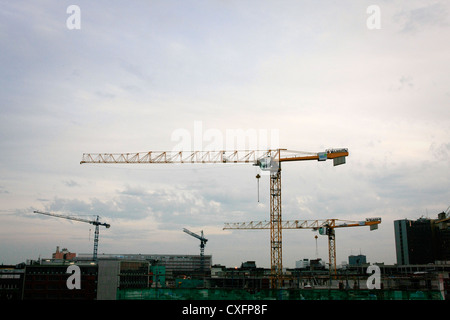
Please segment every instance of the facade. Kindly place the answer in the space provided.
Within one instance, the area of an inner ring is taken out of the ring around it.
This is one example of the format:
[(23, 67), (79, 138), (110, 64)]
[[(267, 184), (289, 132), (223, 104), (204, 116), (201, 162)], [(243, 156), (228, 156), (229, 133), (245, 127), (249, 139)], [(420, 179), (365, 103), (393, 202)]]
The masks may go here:
[[(106, 259), (133, 260), (131, 261), (148, 261), (153, 266), (161, 266), (165, 268), (166, 278), (170, 281), (179, 277), (204, 274), (205, 275), (210, 275), (212, 263), (212, 255), (204, 255), (203, 259), (198, 255), (175, 255), (153, 254), (102, 254), (97, 256), (99, 260)], [(92, 259), (92, 254), (79, 254), (77, 258), (80, 261)], [(203, 272), (201, 271), (203, 262)]]
[(77, 264), (80, 268), (80, 281), (81, 285), (80, 289), (68, 289), (67, 281), (69, 276), (68, 270), (69, 264), (35, 264), (31, 265), (26, 265), (24, 271), (24, 283), (22, 295), (23, 300), (61, 299), (80, 300), (95, 300), (97, 297), (97, 283), (98, 269), (96, 264)]
[(21, 299), (24, 277), (24, 265), (0, 265), (0, 300), (16, 300)]
[(366, 257), (367, 256), (359, 254), (361, 255), (350, 255), (348, 258), (349, 262), (349, 266), (363, 265), (367, 264), (366, 260)]
[[(31, 300), (110, 300), (133, 299), (189, 299), (198, 298), (221, 299), (232, 293), (239, 297), (249, 299), (258, 294), (275, 294), (269, 298), (280, 298), (280, 290), (270, 291), (270, 269), (259, 268), (251, 261), (242, 264), (240, 268), (229, 268), (214, 265), (212, 275), (201, 277), (187, 276), (177, 278), (173, 281), (166, 281), (165, 268), (142, 260), (101, 259), (96, 263), (75, 263), (80, 267), (81, 287), (74, 289), (69, 288), (68, 283), (71, 276), (67, 269), (74, 264), (62, 263), (58, 260), (53, 261), (45, 260), (28, 265), (4, 266), (0, 269), (0, 299)], [(450, 275), (450, 262), (439, 264), (409, 265), (389, 265), (379, 264), (381, 275), (381, 289), (380, 298), (395, 299), (409, 299), (412, 294), (421, 293), (415, 298), (430, 299), (449, 299)], [(330, 277), (328, 270), (286, 269), (283, 287), (283, 294), (297, 290), (367, 290), (367, 266), (355, 265), (339, 272), (335, 278)], [(390, 296), (393, 291), (396, 297)], [(300, 295), (306, 293), (298, 291)]]
[(407, 219), (394, 221), (395, 242), (396, 248), (397, 264), (402, 265), (408, 265), (433, 263), (436, 261), (450, 261), (450, 228), (448, 228), (447, 223), (439, 220), (423, 218), (416, 220), (409, 220)]
[(59, 247), (58, 245), (56, 248), (56, 252), (52, 254), (52, 259), (67, 260), (72, 260), (76, 257), (76, 253), (72, 253), (67, 250), (69, 249), (63, 248), (60, 252)]
[(433, 242), (432, 235), (431, 220), (422, 218), (414, 221), (406, 219), (394, 221), (395, 239), (396, 246), (397, 264), (401, 265), (434, 263), (435, 258), (433, 251)]
[(299, 269), (309, 268), (310, 264), (309, 259), (305, 258), (306, 259), (299, 260), (295, 262), (295, 267)]
[(115, 300), (116, 298), (117, 290), (135, 289), (137, 288), (141, 289), (145, 288), (158, 287), (157, 283), (160, 285), (165, 282), (164, 268), (158, 267), (152, 267), (148, 261), (139, 261), (112, 259), (100, 259), (98, 262), (98, 292), (97, 299), (102, 300)]
[(305, 259), (296, 261), (295, 266), (295, 268), (299, 269), (316, 270), (323, 270), (325, 269), (325, 265), (323, 261), (320, 258), (316, 259), (312, 259), (310, 260), (306, 258)]

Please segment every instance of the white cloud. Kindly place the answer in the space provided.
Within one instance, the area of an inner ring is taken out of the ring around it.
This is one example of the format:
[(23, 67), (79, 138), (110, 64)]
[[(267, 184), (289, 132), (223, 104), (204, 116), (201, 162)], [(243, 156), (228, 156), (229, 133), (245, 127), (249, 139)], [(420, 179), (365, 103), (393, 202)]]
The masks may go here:
[(448, 13), (448, 9), (444, 3), (439, 1), (425, 5), (421, 4), (419, 5), (421, 6), (405, 9), (399, 12), (396, 17), (400, 20), (403, 25), (402, 32), (408, 33), (412, 33), (421, 32), (427, 31), (428, 28), (437, 26), (442, 27), (449, 27)]

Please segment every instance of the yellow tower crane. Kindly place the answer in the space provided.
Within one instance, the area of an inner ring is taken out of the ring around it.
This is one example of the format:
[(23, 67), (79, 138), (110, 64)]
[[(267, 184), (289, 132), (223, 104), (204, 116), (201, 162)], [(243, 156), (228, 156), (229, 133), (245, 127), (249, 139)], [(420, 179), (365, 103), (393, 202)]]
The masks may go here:
[(270, 150), (199, 151), (155, 151), (132, 153), (84, 153), (80, 164), (89, 163), (97, 164), (101, 163), (112, 164), (166, 164), (170, 163), (174, 164), (185, 163), (251, 163), (259, 167), (264, 171), (270, 171), (270, 220), (271, 266), (272, 288), (278, 288), (282, 277), (282, 238), (281, 217), (282, 213), (281, 206), (281, 162), (304, 161), (312, 160), (321, 161), (325, 161), (328, 159), (333, 159), (334, 166), (340, 165), (345, 163), (345, 159), (349, 154), (347, 149), (329, 149), (324, 152), (309, 152), (295, 151), (284, 149), (272, 149)]
[[(282, 229), (307, 229), (318, 230), (321, 235), (328, 235), (329, 265), (330, 274), (333, 269), (335, 275), (336, 273), (336, 261), (335, 228), (366, 226), (370, 226), (370, 230), (376, 230), (381, 222), (381, 218), (366, 218), (365, 221), (353, 221), (336, 219), (316, 220), (302, 220), (282, 221), (281, 226)], [(251, 222), (231, 223), (225, 223), (223, 230), (224, 229), (270, 229), (270, 222), (266, 221), (249, 221)]]

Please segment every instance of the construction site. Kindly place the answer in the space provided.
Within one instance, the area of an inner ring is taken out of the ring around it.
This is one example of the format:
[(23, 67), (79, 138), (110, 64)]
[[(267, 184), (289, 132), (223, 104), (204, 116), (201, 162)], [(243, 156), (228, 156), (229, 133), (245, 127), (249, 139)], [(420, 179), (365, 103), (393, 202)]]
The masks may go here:
[[(270, 233), (270, 287), (275, 289), (280, 287), (283, 276), (282, 247), (282, 232), (283, 228), (282, 211), (282, 201), (281, 166), (283, 162), (312, 161), (324, 162), (328, 160), (333, 160), (333, 166), (345, 165), (345, 159), (349, 154), (346, 148), (334, 149), (329, 149), (322, 152), (302, 152), (278, 148), (273, 150), (265, 150), (197, 151), (188, 152), (178, 151), (111, 154), (95, 154), (87, 153), (83, 154), (80, 164), (90, 163), (95, 164), (143, 164), (147, 165), (168, 164), (190, 164), (194, 163), (209, 164), (244, 163), (259, 167), (261, 171), (270, 173), (270, 210), (267, 224), (263, 228), (267, 228)], [(335, 266), (334, 231), (335, 226), (327, 222), (322, 226), (314, 226), (324, 228), (324, 232), (329, 236), (330, 254), (330, 264)], [(253, 228), (254, 224), (250, 223), (248, 227), (244, 224), (239, 224), (235, 228)], [(200, 238), (202, 247), (206, 241)], [(226, 226), (226, 228), (233, 228), (232, 226)], [(258, 173), (257, 179), (261, 178)]]
[[(103, 319), (111, 304), (125, 311), (123, 300), (144, 306), (143, 315), (179, 319), (192, 311), (189, 306), (206, 306), (222, 300), (231, 305), (264, 305), (266, 301), (291, 301), (295, 303), (274, 302), (280, 309), (269, 309), (270, 317), (304, 316), (308, 308), (316, 318), (339, 310), (343, 317), (391, 314), (376, 302), (365, 302), (361, 313), (354, 311), (355, 300), (394, 301), (433, 301), (445, 306), (450, 297), (450, 8), (450, 1), (238, 1), (91, 1), (2, 1), (0, 5), (0, 111), (0, 300), (49, 301), (49, 309), (37, 302), (37, 308), (20, 308), (28, 303), (11, 304), (11, 311), (29, 310), (32, 317), (45, 314), (84, 317), (93, 309), (70, 305), (67, 300), (114, 301), (104, 308), (95, 308)], [(323, 301), (353, 301), (334, 304), (328, 309)], [(407, 307), (396, 307), (404, 318)], [(282, 305), (293, 305), (292, 313)], [(436, 307), (427, 310), (435, 317)], [(129, 307), (134, 316), (142, 314)]]
[[(349, 264), (336, 270), (317, 260), (303, 261), (303, 265), (283, 270), (278, 288), (272, 288), (271, 282), (272, 278), (271, 269), (258, 267), (255, 261), (244, 261), (239, 268), (212, 264), (213, 259), (212, 255), (172, 255), (150, 254), (100, 254), (94, 262), (92, 254), (77, 254), (58, 248), (52, 257), (39, 260), (31, 260), (18, 265), (0, 266), (0, 300), (172, 300), (418, 300), (449, 300), (450, 274), (450, 263), (441, 261), (423, 264), (389, 265), (382, 264), (371, 265), (364, 262), (365, 256), (356, 256), (358, 263), (352, 263), (353, 256), (349, 257)], [(67, 288), (72, 273), (68, 269), (74, 266), (79, 268), (79, 289), (75, 290)]]
[[(109, 163), (123, 164), (246, 163), (259, 167), (262, 172), (268, 172), (270, 181), (270, 209), (267, 220), (229, 223), (224, 223), (223, 230), (267, 230), (270, 234), (270, 247), (257, 249), (266, 250), (270, 256), (270, 268), (259, 268), (254, 261), (243, 261), (240, 267), (230, 267), (214, 264), (212, 255), (204, 254), (208, 240), (203, 231), (196, 233), (185, 228), (181, 231), (199, 241), (199, 255), (174, 255), (135, 253), (98, 254), (100, 227), (111, 228), (111, 224), (101, 221), (99, 216), (91, 220), (75, 216), (39, 211), (33, 211), (37, 214), (95, 225), (94, 246), (92, 254), (74, 254), (65, 249), (61, 252), (58, 247), (52, 258), (33, 261), (15, 266), (2, 266), (1, 271), (0, 298), (23, 299), (153, 300), (330, 300), (448, 300), (450, 257), (447, 243), (450, 238), (448, 224), (450, 207), (438, 215), (437, 219), (426, 221), (410, 221), (405, 223), (400, 220), (395, 222), (397, 265), (387, 265), (383, 263), (372, 265), (365, 262), (365, 256), (349, 257), (349, 263), (344, 267), (338, 267), (336, 261), (336, 229), (364, 227), (375, 232), (383, 219), (376, 217), (367, 217), (358, 221), (338, 219), (310, 220), (282, 220), (282, 205), (281, 166), (282, 162), (333, 160), (334, 166), (345, 164), (345, 159), (349, 154), (347, 149), (331, 149), (317, 153), (292, 151), (277, 149), (264, 151), (176, 152), (153, 152), (130, 154), (83, 154), (81, 164), (88, 163), (96, 164)], [(312, 230), (328, 239), (328, 261), (310, 260), (306, 259), (293, 268), (286, 268), (283, 264), (283, 233), (285, 229)], [(67, 290), (67, 271), (68, 266), (78, 266), (82, 290)]]

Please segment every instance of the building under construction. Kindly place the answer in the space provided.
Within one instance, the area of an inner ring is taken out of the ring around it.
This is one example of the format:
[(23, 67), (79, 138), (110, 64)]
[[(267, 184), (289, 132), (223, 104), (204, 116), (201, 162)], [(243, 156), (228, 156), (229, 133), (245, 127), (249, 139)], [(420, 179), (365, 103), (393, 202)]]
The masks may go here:
[[(265, 300), (269, 299), (286, 300), (407, 300), (415, 299), (424, 300), (450, 300), (450, 262), (438, 262), (431, 264), (386, 265), (377, 263), (380, 273), (380, 289), (372, 289), (368, 285), (368, 268), (370, 264), (366, 263), (365, 256), (349, 257), (349, 264), (344, 268), (339, 268), (336, 274), (332, 274), (324, 264), (312, 263), (303, 263), (292, 269), (285, 269), (281, 288), (273, 289), (270, 284), (271, 278), (271, 269), (258, 267), (254, 261), (245, 261), (238, 268), (212, 264), (212, 255), (205, 255), (202, 260), (199, 255), (122, 254), (100, 254), (94, 262), (91, 254), (81, 254), (75, 257), (66, 254), (61, 257), (31, 261), (14, 266), (0, 266), (0, 299), (31, 300), (59, 299), (76, 300), (237, 300)], [(74, 265), (80, 267), (81, 290), (69, 290), (67, 286), (68, 267)]]
[[(102, 254), (98, 256), (99, 261), (111, 260), (122, 261), (143, 261), (148, 263), (149, 265), (163, 267), (165, 271), (165, 276), (167, 284), (170, 286), (174, 284), (176, 278), (191, 278), (195, 277), (202, 278), (210, 274), (212, 262), (212, 255), (205, 255), (202, 257), (198, 255), (185, 255), (163, 254)], [(75, 260), (78, 261), (88, 261), (92, 259), (92, 255), (88, 254), (79, 254)]]
[[(142, 299), (161, 300), (253, 299), (258, 300), (272, 299), (305, 300), (331, 299), (352, 300), (374, 299), (381, 300), (449, 300), (450, 276), (450, 262), (448, 258), (448, 235), (449, 208), (434, 220), (420, 219), (416, 221), (403, 220), (395, 221), (394, 226), (398, 257), (405, 256), (395, 265), (376, 264), (379, 271), (379, 287), (374, 289), (368, 282), (370, 265), (366, 262), (365, 257), (349, 257), (349, 263), (346, 268), (335, 268), (330, 262), (327, 268), (318, 267), (320, 264), (302, 264), (292, 269), (284, 269), (277, 288), (273, 288), (273, 268), (257, 268), (255, 261), (243, 262), (240, 268), (229, 268), (225, 266), (213, 265), (211, 255), (182, 255), (148, 254), (97, 254), (96, 250), (91, 254), (76, 255), (65, 249), (60, 251), (58, 246), (52, 258), (32, 261), (15, 266), (1, 266), (0, 271), (0, 298), (5, 299), (21, 299), (26, 300), (45, 299), (130, 300)], [(79, 266), (82, 290), (70, 290), (67, 285), (68, 267), (73, 265)], [(305, 222), (296, 221), (288, 223), (297, 229), (323, 227), (322, 224), (309, 225)], [(347, 222), (343, 224), (327, 221), (327, 228), (353, 226)], [(381, 222), (371, 219), (358, 225)], [(428, 250), (428, 256), (424, 259), (420, 254)], [(266, 228), (264, 222), (252, 225)], [(420, 250), (417, 244), (423, 246), (425, 250)], [(280, 227), (289, 227), (283, 223)], [(202, 235), (199, 240), (205, 240)]]

